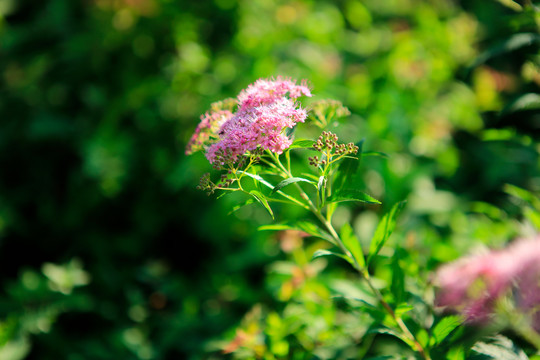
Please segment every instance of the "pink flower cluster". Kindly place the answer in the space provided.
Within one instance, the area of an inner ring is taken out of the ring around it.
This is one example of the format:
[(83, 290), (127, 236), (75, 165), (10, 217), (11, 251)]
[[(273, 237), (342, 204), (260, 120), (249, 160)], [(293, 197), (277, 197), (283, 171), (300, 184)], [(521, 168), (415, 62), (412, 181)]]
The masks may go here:
[(204, 115), (189, 144), (186, 153), (190, 153), (206, 147), (206, 156), (210, 163), (220, 166), (230, 162), (236, 162), (238, 157), (259, 147), (280, 154), (293, 143), (282, 131), (286, 128), (291, 128), (299, 122), (304, 122), (307, 116), (306, 110), (301, 108), (294, 100), (301, 96), (311, 96), (311, 92), (304, 82), (298, 86), (294, 80), (280, 78), (273, 80), (260, 79), (239, 94), (237, 98), (238, 108), (234, 114), (222, 112), (218, 115), (214, 112), (210, 112)]
[(540, 332), (540, 235), (534, 238), (520, 239), (515, 241), (505, 249), (484, 254), (464, 258), (440, 268), (436, 275), (436, 283), (440, 288), (437, 298), (438, 305), (452, 308), (461, 312), (469, 323), (486, 323), (494, 313), (497, 300), (505, 296), (511, 297), (520, 311), (531, 316), (532, 325)]
[(217, 111), (208, 112), (201, 116), (201, 121), (192, 136), (186, 148), (186, 154), (189, 155), (197, 151), (203, 150), (205, 146), (218, 140), (217, 133), (222, 125), (233, 116), (232, 112), (225, 110), (219, 110)]

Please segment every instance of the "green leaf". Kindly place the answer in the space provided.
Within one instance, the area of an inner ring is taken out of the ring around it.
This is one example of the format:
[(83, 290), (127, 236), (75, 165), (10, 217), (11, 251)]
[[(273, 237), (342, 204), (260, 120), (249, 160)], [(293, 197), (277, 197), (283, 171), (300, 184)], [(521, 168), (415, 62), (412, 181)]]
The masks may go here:
[(462, 317), (455, 315), (451, 316), (448, 316), (444, 318), (435, 325), (432, 330), (432, 334), (431, 345), (435, 346), (441, 343), (452, 331), (463, 323)]
[(300, 174), (304, 176), (304, 177), (312, 179), (314, 182), (318, 182), (319, 180), (319, 176), (313, 175), (314, 174), (305, 173)]
[(360, 184), (360, 178), (357, 173), (358, 171), (360, 161), (358, 160), (361, 158), (364, 139), (355, 144), (359, 149), (357, 155), (348, 156), (348, 157), (341, 160), (337, 170), (336, 176), (333, 183), (333, 188), (337, 189), (350, 188), (354, 188)]
[(337, 202), (350, 201), (354, 201), (372, 204), (380, 204), (382, 203), (369, 195), (361, 191), (354, 189), (339, 189), (330, 195), (327, 199), (327, 203)]
[(540, 198), (535, 194), (526, 190), (510, 184), (504, 184), (504, 191), (508, 194), (517, 198), (529, 204), (535, 210), (540, 212)]
[(401, 201), (403, 202), (396, 203), (392, 208), (389, 213), (385, 214), (379, 223), (377, 227), (373, 238), (371, 242), (369, 251), (367, 264), (369, 264), (374, 256), (378, 254), (378, 253), (382, 247), (386, 242), (395, 228), (396, 220), (397, 215), (403, 207), (406, 201)]
[(402, 315), (414, 309), (415, 308), (411, 305), (404, 303), (403, 303), (396, 307), (396, 308), (394, 311), (396, 316), (398, 317), (402, 317)]
[(364, 152), (361, 154), (363, 157), (370, 156), (374, 156), (386, 158), (389, 158), (389, 155), (385, 153), (381, 152), (373, 151), (366, 151), (368, 152)]
[(348, 257), (342, 254), (322, 249), (316, 250), (312, 257), (312, 260), (320, 257), (327, 256), (335, 256), (340, 258), (346, 261), (353, 266), (354, 266), (353, 261)]
[(320, 238), (325, 240), (329, 242), (334, 245), (336, 245), (335, 241), (330, 234), (325, 231), (321, 229), (316, 225), (310, 222), (306, 221), (299, 221), (297, 222), (267, 225), (257, 228), (262, 231), (269, 230), (279, 231), (282, 230), (299, 230), (304, 232), (312, 236)]
[(237, 211), (241, 208), (251, 204), (254, 202), (253, 198), (249, 198), (249, 199), (245, 201), (245, 202), (241, 204), (235, 205), (232, 209), (228, 214), (229, 215), (230, 215)]
[(273, 219), (274, 219), (274, 215), (272, 210), (263, 194), (258, 191), (254, 190), (251, 190), (249, 194), (262, 205), (263, 205)]
[(299, 182), (307, 182), (314, 185), (314, 182), (310, 180), (304, 178), (296, 177), (293, 177), (286, 179), (277, 184), (272, 190), (271, 194), (272, 194), (280, 190), (284, 187), (291, 184)]
[(297, 139), (293, 141), (293, 142), (289, 148), (289, 149), (304, 148), (312, 148), (315, 142), (314, 140), (306, 139)]
[(505, 115), (509, 113), (526, 110), (535, 110), (540, 109), (540, 95), (535, 93), (528, 93), (522, 95), (510, 103), (501, 111), (501, 115)]
[(414, 349), (415, 348), (415, 344), (409, 339), (404, 335), (402, 333), (392, 329), (384, 327), (375, 327), (368, 330), (366, 334), (373, 333), (384, 334), (391, 335), (401, 340)]
[(480, 342), (476, 343), (473, 347), (472, 350), (493, 359), (502, 360), (528, 360), (528, 358), (524, 352), (520, 349), (509, 339), (501, 335), (497, 335), (492, 343)]
[(258, 181), (264, 185), (272, 189), (275, 187), (270, 183), (258, 175), (247, 172), (245, 172), (241, 170), (237, 171), (241, 174), (248, 176)]
[(325, 199), (326, 193), (326, 188), (327, 180), (325, 175), (321, 175), (318, 180), (317, 183), (317, 188), (318, 198), (319, 204), (323, 204)]
[(394, 252), (391, 265), (392, 269), (392, 276), (390, 289), (394, 299), (395, 304), (399, 304), (404, 301), (405, 291), (405, 276), (404, 272), (399, 263), (401, 256), (401, 249), (397, 248)]
[(513, 35), (507, 39), (494, 45), (479, 56), (472, 66), (473, 68), (483, 63), (492, 58), (518, 49), (523, 47), (532, 45), (536, 42), (540, 42), (540, 35), (533, 33), (520, 33)]
[(349, 223), (345, 223), (342, 227), (340, 231), (340, 236), (345, 246), (351, 253), (355, 261), (349, 261), (355, 268), (357, 263), (360, 270), (365, 267), (365, 260), (363, 252), (359, 241), (355, 234), (353, 229)]

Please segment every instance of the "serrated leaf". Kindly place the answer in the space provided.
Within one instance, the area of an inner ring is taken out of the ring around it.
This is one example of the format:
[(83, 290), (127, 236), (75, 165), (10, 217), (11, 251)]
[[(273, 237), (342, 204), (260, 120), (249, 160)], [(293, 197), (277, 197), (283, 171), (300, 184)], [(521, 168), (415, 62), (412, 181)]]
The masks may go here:
[(378, 254), (378, 253), (382, 247), (386, 242), (392, 233), (395, 227), (397, 215), (403, 207), (406, 201), (401, 201), (403, 202), (396, 203), (388, 213), (383, 216), (376, 229), (374, 236), (371, 241), (367, 263), (369, 265), (373, 257)]
[(381, 204), (381, 202), (367, 194), (361, 191), (354, 189), (338, 189), (333, 193), (326, 199), (327, 203), (339, 202), (350, 201), (354, 201), (366, 203), (371, 204)]
[(287, 179), (286, 179), (277, 184), (272, 190), (271, 193), (272, 194), (280, 190), (286, 186), (294, 183), (301, 182), (307, 182), (313, 185), (314, 185), (314, 182), (310, 180), (304, 178), (296, 177), (292, 177)]
[(365, 260), (363, 252), (359, 241), (355, 234), (353, 229), (349, 223), (345, 223), (342, 227), (340, 231), (340, 236), (342, 241), (345, 246), (350, 252), (353, 257), (354, 261), (353, 260), (352, 265), (356, 267), (356, 263), (360, 270), (365, 267)]
[(455, 315), (451, 316), (448, 316), (444, 318), (435, 325), (432, 330), (432, 337), (431, 342), (433, 346), (440, 344), (451, 332), (463, 323), (462, 317)]
[(289, 148), (289, 149), (304, 148), (312, 148), (315, 142), (314, 140), (306, 139), (297, 139), (293, 141), (293, 142)]
[(535, 110), (540, 109), (540, 95), (535, 93), (528, 93), (522, 95), (507, 105), (501, 112), (502, 115), (505, 115), (509, 113), (526, 110)]
[(262, 231), (269, 230), (273, 230), (277, 231), (284, 230), (299, 230), (304, 232), (312, 236), (320, 238), (325, 240), (331, 243), (331, 244), (336, 245), (335, 241), (330, 234), (325, 231), (321, 229), (316, 225), (310, 222), (306, 221), (299, 221), (297, 222), (287, 223), (267, 225), (257, 228)]
[(254, 190), (253, 190), (249, 192), (250, 195), (262, 205), (263, 205), (273, 219), (274, 219), (274, 215), (272, 210), (263, 194), (258, 191)]
[(346, 256), (342, 254), (322, 249), (319, 249), (313, 254), (312, 259), (313, 260), (320, 257), (327, 256), (334, 256), (342, 259), (346, 261), (350, 264), (354, 266), (351, 259)]

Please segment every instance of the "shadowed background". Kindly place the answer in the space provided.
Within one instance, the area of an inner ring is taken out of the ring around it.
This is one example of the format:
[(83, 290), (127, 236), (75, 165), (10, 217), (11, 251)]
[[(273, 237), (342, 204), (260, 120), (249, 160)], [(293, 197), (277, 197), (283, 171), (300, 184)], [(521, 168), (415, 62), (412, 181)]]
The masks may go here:
[[(281, 75), (309, 81), (316, 99), (340, 99), (354, 113), (339, 128), (346, 142), (366, 138), (365, 149), (388, 153), (389, 159), (370, 158), (363, 162), (365, 190), (383, 202), (383, 207), (348, 207), (341, 213), (343, 221), (352, 220), (361, 240), (371, 233), (378, 217), (398, 201), (409, 200), (400, 235), (419, 251), (421, 271), (432, 269), (441, 262), (452, 260), (478, 243), (501, 245), (520, 232), (514, 220), (523, 218), (522, 210), (506, 194), (505, 183), (538, 192), (540, 185), (538, 142), (540, 123), (538, 14), (511, 1), (308, 1), (234, 1), (114, 0), (62, 1), (0, 0), (0, 354), (2, 359), (185, 359), (221, 358), (213, 340), (231, 339), (232, 330), (255, 302), (280, 307), (266, 276), (269, 263), (285, 257), (275, 236), (255, 229), (271, 221), (263, 209), (253, 208), (228, 216), (235, 199), (213, 199), (194, 189), (201, 175), (211, 169), (201, 153), (186, 158), (184, 148), (200, 118), (212, 102), (233, 96), (258, 78)], [(473, 219), (465, 217), (469, 211), (479, 215)]]

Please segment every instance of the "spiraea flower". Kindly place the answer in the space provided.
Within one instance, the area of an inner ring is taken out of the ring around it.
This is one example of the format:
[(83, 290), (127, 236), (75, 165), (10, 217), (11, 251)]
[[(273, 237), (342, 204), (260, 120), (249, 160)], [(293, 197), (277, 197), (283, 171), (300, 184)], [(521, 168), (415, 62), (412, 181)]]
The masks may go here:
[(436, 283), (440, 289), (437, 298), (437, 305), (449, 307), (462, 313), (467, 321), (471, 323), (486, 323), (495, 315), (497, 302), (503, 298), (512, 300), (514, 307), (531, 319), (531, 326), (540, 332), (540, 236), (533, 238), (516, 240), (505, 249), (488, 253), (464, 258), (440, 268), (436, 275)]
[(233, 116), (232, 112), (225, 110), (218, 110), (216, 111), (210, 111), (201, 116), (201, 121), (192, 136), (186, 148), (186, 155), (189, 155), (195, 152), (202, 150), (207, 146), (219, 140), (217, 135), (220, 128), (223, 124)]
[(188, 146), (188, 153), (205, 148), (208, 161), (216, 166), (237, 162), (238, 158), (247, 152), (260, 148), (280, 154), (291, 145), (292, 141), (284, 133), (285, 128), (291, 128), (299, 122), (304, 122), (307, 116), (306, 110), (301, 108), (295, 100), (301, 96), (312, 96), (306, 84), (297, 85), (294, 80), (279, 78), (273, 80), (260, 79), (239, 94), (237, 98), (238, 107), (235, 113), (225, 111), (213, 112), (204, 115)]

